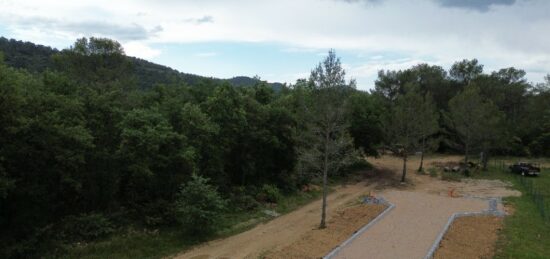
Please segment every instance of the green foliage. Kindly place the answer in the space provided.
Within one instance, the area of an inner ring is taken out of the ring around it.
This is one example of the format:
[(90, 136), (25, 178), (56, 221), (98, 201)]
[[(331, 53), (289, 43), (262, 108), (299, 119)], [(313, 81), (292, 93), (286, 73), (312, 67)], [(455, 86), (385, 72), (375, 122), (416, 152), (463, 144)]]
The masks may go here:
[(482, 74), (483, 70), (483, 65), (479, 64), (477, 59), (468, 60), (464, 59), (464, 60), (454, 63), (451, 68), (449, 73), (452, 78), (457, 81), (466, 85), (477, 77)]
[(377, 147), (383, 139), (384, 134), (382, 130), (381, 123), (382, 118), (385, 111), (384, 107), (378, 98), (363, 92), (355, 92), (349, 99), (347, 106), (348, 114), (350, 122), (350, 126), (349, 131), (354, 141), (355, 148), (362, 148), (367, 155), (378, 156)]
[(441, 179), (445, 181), (451, 181), (460, 182), (463, 177), (463, 175), (459, 172), (442, 172), (441, 175)]
[(236, 208), (241, 211), (250, 211), (260, 206), (260, 203), (253, 196), (248, 194), (244, 192), (244, 188), (240, 187), (242, 188), (237, 188), (242, 190), (238, 191), (234, 190), (231, 194), (230, 201), (231, 206), (230, 207)]
[(177, 219), (185, 230), (190, 233), (198, 235), (203, 235), (210, 234), (217, 230), (221, 220), (222, 213), (226, 208), (226, 202), (218, 193), (216, 188), (208, 183), (208, 179), (202, 177), (195, 174), (191, 176), (191, 180), (182, 186), (177, 196), (175, 204)]
[(429, 172), (430, 177), (437, 177), (438, 175), (437, 169), (433, 167), (432, 167), (428, 169), (428, 174)]
[(279, 190), (276, 186), (267, 184), (264, 184), (257, 195), (257, 200), (264, 202), (276, 203), (280, 200), (282, 196)]
[(100, 238), (105, 237), (111, 234), (116, 230), (112, 222), (102, 214), (93, 213), (91, 214), (84, 214), (76, 216), (70, 216), (64, 219), (60, 223), (61, 227), (59, 228), (59, 232), (58, 237), (64, 240), (87, 241), (91, 241)]
[(449, 102), (451, 123), (458, 133), (464, 145), (466, 163), (469, 153), (473, 148), (478, 148), (486, 152), (500, 143), (499, 141), (502, 135), (503, 129), (502, 120), (503, 122), (503, 114), (492, 102), (484, 100), (479, 93), (479, 87), (472, 85), (467, 87), (464, 91), (456, 96)]

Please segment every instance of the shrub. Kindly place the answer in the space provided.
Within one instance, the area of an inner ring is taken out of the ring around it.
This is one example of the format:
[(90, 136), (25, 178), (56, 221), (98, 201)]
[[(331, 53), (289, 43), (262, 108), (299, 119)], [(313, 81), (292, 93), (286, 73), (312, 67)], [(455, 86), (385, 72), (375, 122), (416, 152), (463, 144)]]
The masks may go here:
[(240, 210), (248, 211), (252, 210), (256, 208), (260, 205), (254, 198), (254, 197), (248, 194), (245, 187), (239, 186), (241, 187), (234, 187), (230, 193), (230, 199), (231, 207)]
[(429, 168), (428, 171), (430, 176), (433, 177), (437, 177), (438, 174), (436, 169), (434, 168)]
[(149, 227), (157, 227), (165, 225), (171, 225), (175, 223), (176, 219), (174, 208), (169, 201), (162, 200), (158, 200), (156, 201), (144, 204), (141, 209), (143, 220), (145, 225)]
[(345, 167), (343, 171), (346, 173), (349, 173), (360, 170), (368, 170), (373, 168), (372, 164), (371, 164), (365, 159), (361, 158), (357, 158), (349, 165)]
[(461, 181), (462, 175), (458, 172), (443, 172), (441, 176), (441, 179), (447, 181)]
[(175, 204), (175, 210), (177, 219), (187, 232), (197, 235), (205, 235), (210, 234), (216, 231), (220, 225), (221, 215), (226, 207), (226, 202), (219, 194), (216, 187), (208, 184), (208, 179), (197, 175), (193, 174), (191, 180), (182, 186), (177, 196)]
[(282, 197), (279, 190), (276, 186), (267, 184), (264, 184), (261, 189), (257, 196), (258, 201), (277, 203), (281, 198)]
[(83, 241), (89, 241), (108, 236), (110, 234), (114, 232), (115, 228), (112, 222), (106, 217), (101, 214), (97, 213), (90, 214), (82, 214), (78, 216), (70, 216), (65, 218), (60, 224), (60, 229), (59, 234), (60, 238), (64, 240)]

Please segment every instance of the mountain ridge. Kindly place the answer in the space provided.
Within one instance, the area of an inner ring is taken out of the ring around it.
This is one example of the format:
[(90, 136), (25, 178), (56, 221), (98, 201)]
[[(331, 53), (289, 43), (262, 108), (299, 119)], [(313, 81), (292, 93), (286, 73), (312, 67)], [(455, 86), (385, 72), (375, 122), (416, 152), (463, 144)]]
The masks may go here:
[[(196, 85), (200, 82), (206, 80), (225, 81), (236, 87), (249, 87), (262, 82), (266, 83), (277, 92), (285, 85), (277, 82), (269, 82), (246, 76), (236, 76), (231, 78), (225, 79), (204, 76), (182, 72), (167, 66), (159, 64), (141, 58), (125, 55), (134, 66), (134, 72), (138, 80), (138, 86), (143, 89), (147, 89), (157, 84), (164, 84), (185, 83), (189, 85)], [(49, 68), (53, 68), (54, 64), (51, 56), (61, 51), (52, 47), (25, 41), (9, 39), (0, 35), (0, 52), (3, 53), (4, 61), (7, 65), (17, 68), (25, 69), (31, 72), (39, 73)]]

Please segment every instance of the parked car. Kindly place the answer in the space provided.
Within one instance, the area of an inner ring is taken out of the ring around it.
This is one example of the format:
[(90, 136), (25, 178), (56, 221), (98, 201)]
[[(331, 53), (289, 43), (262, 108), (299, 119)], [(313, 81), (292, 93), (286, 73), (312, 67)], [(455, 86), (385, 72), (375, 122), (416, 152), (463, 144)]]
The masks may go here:
[(509, 166), (510, 169), (512, 173), (517, 173), (517, 174), (533, 176), (538, 176), (540, 173), (540, 167), (534, 164), (523, 162), (519, 162)]

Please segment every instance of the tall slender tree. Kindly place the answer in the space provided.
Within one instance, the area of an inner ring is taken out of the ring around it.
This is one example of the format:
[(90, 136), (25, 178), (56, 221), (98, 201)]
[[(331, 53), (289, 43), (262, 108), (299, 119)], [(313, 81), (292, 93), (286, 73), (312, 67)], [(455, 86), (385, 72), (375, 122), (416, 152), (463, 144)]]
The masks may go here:
[(479, 92), (479, 88), (474, 85), (469, 85), (459, 94), (451, 99), (449, 103), (450, 113), (450, 119), (453, 126), (457, 132), (464, 146), (464, 162), (468, 164), (468, 158), (472, 149), (477, 148), (484, 150), (488, 150), (495, 141), (491, 141), (502, 129), (499, 125), (501, 122), (502, 114), (494, 104), (488, 100), (483, 100)]
[(401, 182), (405, 182), (406, 178), (408, 154), (418, 147), (419, 141), (425, 133), (421, 123), (422, 117), (418, 115), (423, 109), (423, 96), (414, 88), (409, 85), (407, 91), (405, 94), (398, 97), (395, 105), (392, 110), (387, 129), (388, 139), (393, 152), (401, 155), (403, 159), (403, 165)]
[(345, 80), (345, 72), (342, 67), (339, 58), (336, 57), (335, 52), (331, 50), (325, 60), (318, 65), (311, 73), (309, 80), (313, 88), (312, 96), (315, 101), (310, 110), (310, 120), (308, 124), (307, 136), (309, 144), (299, 151), (300, 159), (302, 163), (312, 170), (322, 173), (323, 191), (323, 197), (320, 228), (326, 228), (327, 184), (327, 178), (329, 173), (333, 174), (337, 172), (344, 166), (350, 163), (354, 157), (355, 153), (352, 139), (347, 131), (348, 126), (346, 122), (344, 107), (345, 98), (350, 89), (354, 86), (353, 80), (347, 83)]
[(428, 146), (427, 141), (428, 138), (439, 130), (439, 123), (438, 125), (439, 115), (436, 106), (430, 93), (424, 95), (418, 114), (420, 130), (421, 132), (421, 144), (420, 142), (421, 157), (420, 164), (418, 170), (420, 173), (423, 169), (423, 162), (424, 156)]

